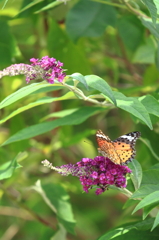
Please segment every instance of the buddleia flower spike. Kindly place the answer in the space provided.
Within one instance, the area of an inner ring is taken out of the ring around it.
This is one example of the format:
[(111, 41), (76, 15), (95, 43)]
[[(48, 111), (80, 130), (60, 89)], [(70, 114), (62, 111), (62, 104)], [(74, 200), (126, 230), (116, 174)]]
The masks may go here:
[(60, 81), (58, 82), (63, 82), (64, 78), (67, 75), (63, 72), (66, 70), (62, 69), (63, 63), (62, 63), (54, 58), (50, 58), (47, 56), (45, 56), (40, 59), (32, 58), (30, 60), (31, 64), (24, 64), (22, 63), (18, 64), (14, 64), (1, 71), (0, 72), (0, 78), (2, 78), (4, 76), (13, 76), (22, 74), (25, 75), (26, 79), (27, 84), (28, 83), (32, 80), (42, 79), (45, 80), (51, 84), (53, 84), (55, 80)]

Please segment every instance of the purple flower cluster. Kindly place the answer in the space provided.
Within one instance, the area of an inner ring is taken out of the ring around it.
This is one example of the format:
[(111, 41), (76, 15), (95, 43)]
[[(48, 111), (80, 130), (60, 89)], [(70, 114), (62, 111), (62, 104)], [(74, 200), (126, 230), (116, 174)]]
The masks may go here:
[(71, 174), (78, 177), (80, 181), (83, 186), (83, 190), (88, 193), (89, 189), (90, 189), (94, 186), (97, 186), (96, 193), (97, 195), (100, 194), (108, 189), (110, 185), (114, 185), (117, 187), (121, 188), (125, 188), (126, 186), (126, 175), (127, 173), (131, 173), (131, 168), (130, 170), (127, 166), (117, 165), (115, 164), (107, 158), (102, 156), (98, 156), (93, 159), (85, 158), (75, 164), (71, 164), (63, 165), (59, 167), (52, 167), (61, 174), (66, 176), (67, 175)]
[[(65, 71), (61, 68), (63, 65), (64, 64), (59, 61), (55, 61), (57, 60), (54, 58), (49, 58), (48, 56), (44, 56), (46, 57), (42, 57), (39, 61), (39, 59), (31, 58), (30, 61), (32, 63), (31, 66), (32, 66), (36, 69), (41, 73), (41, 78), (42, 78), (52, 84), (54, 83), (54, 79), (57, 79), (61, 83), (66, 75), (62, 72)], [(26, 79), (27, 83), (28, 82), (33, 79), (27, 78)], [(33, 77), (34, 79), (34, 76)]]
[(62, 71), (65, 71), (61, 68), (63, 65), (64, 64), (54, 58), (50, 58), (47, 56), (46, 56), (39, 59), (32, 58), (30, 59), (31, 65), (21, 63), (19, 64), (14, 64), (10, 66), (2, 71), (0, 71), (0, 78), (7, 75), (12, 76), (23, 74), (26, 76), (26, 80), (28, 84), (31, 80), (41, 79), (43, 79), (45, 80), (51, 84), (53, 84), (55, 79), (61, 82), (65, 79), (63, 78), (67, 75)]

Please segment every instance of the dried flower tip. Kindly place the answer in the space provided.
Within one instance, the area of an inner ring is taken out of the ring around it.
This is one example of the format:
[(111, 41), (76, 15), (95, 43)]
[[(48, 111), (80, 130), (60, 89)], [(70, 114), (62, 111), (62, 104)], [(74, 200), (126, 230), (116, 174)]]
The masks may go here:
[(30, 65), (21, 63), (19, 64), (14, 64), (4, 69), (2, 70), (4, 71), (0, 71), (0, 78), (2, 78), (4, 76), (11, 76), (22, 75), (20, 74), (24, 75), (28, 75), (26, 74), (32, 70), (32, 67)]
[(52, 163), (51, 163), (46, 159), (40, 162), (42, 163), (42, 164), (47, 167), (50, 168), (52, 167)]

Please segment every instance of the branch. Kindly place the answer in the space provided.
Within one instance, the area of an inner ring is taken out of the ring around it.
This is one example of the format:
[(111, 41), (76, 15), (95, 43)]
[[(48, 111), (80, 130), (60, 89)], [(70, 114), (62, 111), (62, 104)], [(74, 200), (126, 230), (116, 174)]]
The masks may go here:
[[(95, 99), (93, 99), (84, 95), (84, 93), (78, 88), (74, 86), (71, 86), (67, 84), (64, 82), (60, 83), (63, 85), (71, 91), (73, 92), (85, 101), (93, 103), (100, 106), (110, 107), (114, 107), (112, 106), (114, 105), (106, 101), (101, 102)], [(105, 98), (101, 96), (103, 95), (99, 96), (102, 98)]]

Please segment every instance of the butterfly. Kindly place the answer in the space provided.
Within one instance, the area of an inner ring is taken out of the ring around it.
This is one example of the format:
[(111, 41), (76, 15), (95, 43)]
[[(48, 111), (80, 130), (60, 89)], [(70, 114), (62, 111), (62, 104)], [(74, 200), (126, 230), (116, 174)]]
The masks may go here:
[(99, 129), (96, 133), (96, 138), (98, 146), (99, 146), (98, 151), (100, 153), (105, 157), (107, 157), (113, 162), (116, 164), (125, 165), (129, 162), (133, 160), (136, 154), (135, 145), (136, 141), (141, 135), (141, 133), (137, 131), (126, 134), (119, 137), (113, 141), (100, 130)]

